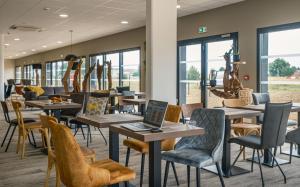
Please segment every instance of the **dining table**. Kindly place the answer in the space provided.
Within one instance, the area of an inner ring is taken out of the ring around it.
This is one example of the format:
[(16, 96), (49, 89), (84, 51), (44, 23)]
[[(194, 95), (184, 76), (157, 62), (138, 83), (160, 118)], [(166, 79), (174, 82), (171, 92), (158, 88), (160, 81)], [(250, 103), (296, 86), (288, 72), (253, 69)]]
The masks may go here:
[[(234, 107), (233, 108), (250, 110), (257, 111), (264, 113), (265, 109), (265, 104), (261, 104), (257, 105), (248, 105), (244, 106)], [(263, 164), (270, 167), (273, 167), (272, 156), (268, 153), (270, 152), (265, 151), (263, 160), (262, 161)], [(297, 113), (297, 120), (298, 128), (300, 125), (300, 103), (293, 103), (291, 110), (291, 112), (293, 112)], [(297, 148), (293, 149), (292, 156), (299, 157), (300, 157), (300, 148), (299, 150), (300, 145), (298, 144)], [(276, 158), (279, 164), (286, 164), (290, 162), (288, 161), (283, 159), (277, 158)], [(289, 150), (283, 150), (282, 153), (285, 154), (289, 155), (290, 154)], [(255, 158), (256, 163), (258, 159), (259, 158)]]
[(143, 98), (135, 98), (133, 99), (123, 99), (123, 102), (128, 103), (126, 104), (138, 105), (139, 109), (139, 111), (141, 114), (141, 116), (144, 116), (145, 110), (145, 108), (147, 100)]
[[(182, 137), (202, 135), (205, 133), (203, 128), (201, 128), (189, 125), (186, 125), (164, 121), (162, 127), (161, 132), (151, 132), (149, 131), (135, 132), (123, 127), (122, 125), (113, 125), (109, 126), (109, 155), (110, 159), (115, 160), (113, 161), (119, 162), (119, 135), (123, 135), (132, 138), (148, 143), (149, 143), (149, 187), (160, 187), (161, 185), (161, 141), (165, 139), (169, 139)], [(119, 184), (116, 184), (112, 187), (119, 187)]]

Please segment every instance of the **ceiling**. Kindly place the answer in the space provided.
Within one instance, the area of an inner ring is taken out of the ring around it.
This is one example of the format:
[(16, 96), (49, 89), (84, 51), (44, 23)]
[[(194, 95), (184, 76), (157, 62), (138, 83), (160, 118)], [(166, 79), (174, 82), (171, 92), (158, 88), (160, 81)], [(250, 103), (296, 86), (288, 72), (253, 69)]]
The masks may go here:
[[(5, 41), (4, 44), (9, 44), (4, 50), (5, 58), (14, 59), (49, 50), (65, 46), (70, 44), (70, 35), (69, 30), (73, 30), (73, 43), (78, 43), (84, 41), (143, 26), (145, 25), (146, 9), (146, 0), (0, 0), (0, 33), (4, 34)], [(244, 0), (179, 0), (178, 3), (181, 7), (178, 11), (179, 17), (243, 1)], [(14, 25), (30, 25), (42, 28), (43, 32), (32, 32), (10, 31), (9, 26)], [(68, 14), (69, 18), (61, 18), (59, 14)], [(127, 24), (119, 23), (124, 20), (130, 22)], [(15, 41), (14, 38), (19, 38), (19, 41)]]

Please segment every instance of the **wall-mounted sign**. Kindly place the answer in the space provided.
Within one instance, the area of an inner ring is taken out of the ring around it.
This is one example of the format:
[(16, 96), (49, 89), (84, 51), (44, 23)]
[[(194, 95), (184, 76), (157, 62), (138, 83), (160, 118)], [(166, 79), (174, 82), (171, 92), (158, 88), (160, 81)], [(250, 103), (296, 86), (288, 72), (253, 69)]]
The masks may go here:
[(198, 29), (198, 33), (206, 33), (207, 31), (207, 27), (205, 26), (200, 26)]

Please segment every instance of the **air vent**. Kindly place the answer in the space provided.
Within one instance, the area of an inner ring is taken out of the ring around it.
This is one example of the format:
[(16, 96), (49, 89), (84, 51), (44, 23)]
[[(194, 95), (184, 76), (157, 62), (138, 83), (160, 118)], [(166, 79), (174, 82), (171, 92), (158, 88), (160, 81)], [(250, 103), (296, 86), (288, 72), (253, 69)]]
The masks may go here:
[(27, 25), (13, 25), (8, 29), (13, 30), (27, 32), (42, 32), (43, 30), (44, 29), (35, 26)]

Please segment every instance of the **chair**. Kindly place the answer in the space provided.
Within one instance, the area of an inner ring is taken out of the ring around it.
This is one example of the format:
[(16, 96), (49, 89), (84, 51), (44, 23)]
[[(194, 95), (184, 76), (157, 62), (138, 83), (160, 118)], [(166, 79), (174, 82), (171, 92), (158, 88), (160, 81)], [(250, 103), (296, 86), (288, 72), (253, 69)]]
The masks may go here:
[[(135, 139), (126, 139), (123, 141), (123, 145), (127, 146), (127, 152), (126, 157), (125, 166), (128, 166), (130, 154), (130, 150), (133, 149), (141, 153), (142, 154), (141, 163), (141, 171), (140, 182), (140, 186), (142, 186), (143, 182), (144, 165), (145, 159), (145, 155), (149, 153), (149, 144)], [(176, 105), (168, 105), (164, 121), (168, 121), (177, 123), (180, 121), (181, 111), (181, 107)], [(174, 148), (175, 143), (175, 139), (166, 139), (168, 140), (163, 140), (161, 143), (161, 149), (162, 151), (166, 151), (173, 150)], [(178, 181), (177, 173), (176, 172), (174, 163), (172, 163), (172, 165), (174, 172), (177, 184), (179, 184)]]
[(207, 166), (216, 165), (218, 172), (219, 178), (223, 187), (225, 186), (222, 173), (220, 167), (220, 163), (222, 159), (223, 144), (224, 140), (225, 124), (225, 115), (223, 110), (217, 109), (197, 109), (192, 113), (191, 120), (196, 121), (196, 126), (204, 128), (205, 134), (200, 136), (184, 137), (180, 139), (176, 145), (174, 150), (168, 151), (162, 153), (162, 159), (167, 161), (165, 170), (164, 183), (164, 187), (165, 187), (167, 183), (169, 166), (173, 162), (182, 164), (187, 165), (187, 176), (188, 186), (190, 186), (190, 167), (196, 167), (196, 179), (197, 187), (200, 186), (200, 169)]
[[(55, 153), (52, 149), (51, 144), (51, 140), (49, 130), (51, 126), (50, 125), (50, 121), (55, 122), (52, 124), (56, 124), (58, 123), (56, 118), (51, 116), (44, 115), (40, 115), (41, 122), (42, 124), (42, 128), (44, 129), (44, 133), (46, 141), (48, 154), (48, 160), (47, 173), (45, 181), (45, 187), (48, 187), (48, 183), (51, 171), (51, 170), (56, 163), (56, 158)], [(96, 155), (94, 150), (82, 147), (80, 147), (80, 149), (82, 152), (86, 160), (90, 160), (91, 163), (95, 162), (96, 158)], [(58, 167), (56, 167), (56, 187), (59, 187), (60, 185), (60, 179), (59, 174)]]
[[(243, 118), (239, 118), (241, 119), (235, 119), (233, 120), (233, 124), (231, 125), (232, 133), (233, 136), (245, 136), (253, 134), (258, 136), (260, 135), (261, 125), (254, 124), (250, 123), (247, 123), (243, 122)], [(236, 99), (224, 99), (223, 101), (223, 105), (226, 107), (235, 107), (244, 106), (243, 102), (240, 101), (242, 100)], [(246, 156), (245, 154), (245, 150), (244, 148), (243, 155), (243, 156), (244, 161)]]
[[(23, 159), (25, 155), (25, 142), (30, 132), (31, 134), (33, 130), (39, 130), (41, 133), (42, 134), (42, 128), (41, 122), (31, 122), (25, 123), (21, 110), (21, 102), (17, 101), (12, 101), (12, 105), (16, 114), (17, 119), (18, 123), (19, 132), (18, 136), (17, 151), (16, 151), (18, 154), (21, 148), (21, 159)], [(42, 140), (43, 138), (43, 134), (42, 136)], [(21, 142), (22, 140), (22, 144)]]
[(134, 94), (132, 95), (128, 95), (130, 94), (126, 95), (126, 96), (124, 95), (116, 97), (118, 98), (118, 109), (119, 113), (124, 112), (122, 113), (128, 112), (126, 113), (130, 113), (134, 112), (134, 105), (130, 104), (127, 103), (122, 100), (127, 99), (134, 99)]
[(123, 91), (130, 91), (130, 87), (128, 86), (124, 86), (126, 87), (116, 87), (117, 92), (119, 93), (123, 93)]
[[(256, 105), (263, 104), (267, 104), (265, 103), (270, 102), (270, 97), (269, 93), (252, 93), (253, 101), (254, 104)], [(289, 123), (286, 125), (291, 126), (295, 126), (299, 123), (296, 122), (298, 121), (292, 120), (289, 119), (287, 123)], [(258, 123), (263, 123), (264, 114), (261, 114), (257, 119)]]
[[(244, 147), (248, 147), (253, 149), (252, 160), (251, 171), (253, 171), (253, 162), (255, 153), (255, 149), (256, 150), (258, 158), (260, 157), (259, 149), (264, 149), (272, 156), (273, 160), (273, 166), (275, 161), (278, 167), (284, 178), (284, 182), (286, 183), (286, 177), (275, 157), (270, 150), (274, 147), (274, 153), (276, 155), (277, 147), (283, 145), (285, 141), (285, 136), (288, 118), (292, 107), (292, 103), (266, 103), (265, 109), (265, 113), (262, 127), (261, 136), (253, 135), (244, 136), (232, 138), (228, 141), (231, 143), (235, 143), (239, 145)], [(260, 172), (261, 174), (262, 186), (264, 186), (264, 182), (263, 175), (261, 167), (260, 158), (258, 159), (259, 163)], [(239, 152), (231, 167), (234, 166), (244, 148)]]
[[(18, 120), (16, 119), (11, 119), (10, 117), (8, 108), (7, 103), (6, 101), (1, 101), (1, 103), (5, 120), (9, 125), (8, 129), (7, 130), (1, 145), (2, 148), (5, 142), (9, 132), (10, 132), (11, 127), (13, 127), (13, 129), (8, 142), (5, 150), (6, 153), (8, 149), (11, 142), (13, 136), (15, 132), (15, 130), (18, 124)], [(35, 122), (36, 120), (32, 118), (24, 118), (24, 123), (28, 123)], [(33, 134), (31, 134), (33, 138), (33, 139), (35, 145), (35, 142)], [(28, 138), (31, 144), (31, 141), (29, 136), (28, 134)]]
[(286, 134), (286, 142), (289, 142), (290, 144), (290, 148), (289, 163), (291, 163), (292, 159), (293, 146), (294, 142), (296, 144), (300, 144), (300, 128), (298, 128), (296, 129), (291, 131)]
[(181, 105), (182, 113), (183, 122), (186, 123), (186, 121), (187, 121), (191, 118), (192, 112), (196, 109), (204, 108), (203, 107), (203, 103), (195, 103), (191, 104), (183, 104)]
[(128, 181), (129, 181), (135, 178), (135, 172), (128, 168), (121, 165), (120, 164), (109, 159), (105, 160), (96, 161), (93, 163), (87, 163), (81, 150), (79, 146), (74, 137), (66, 126), (59, 125), (51, 120), (49, 123), (50, 125), (56, 158), (56, 165), (59, 171), (60, 179), (65, 186), (84, 186), (89, 187), (111, 185), (123, 182), (125, 182), (125, 186), (128, 186)]

